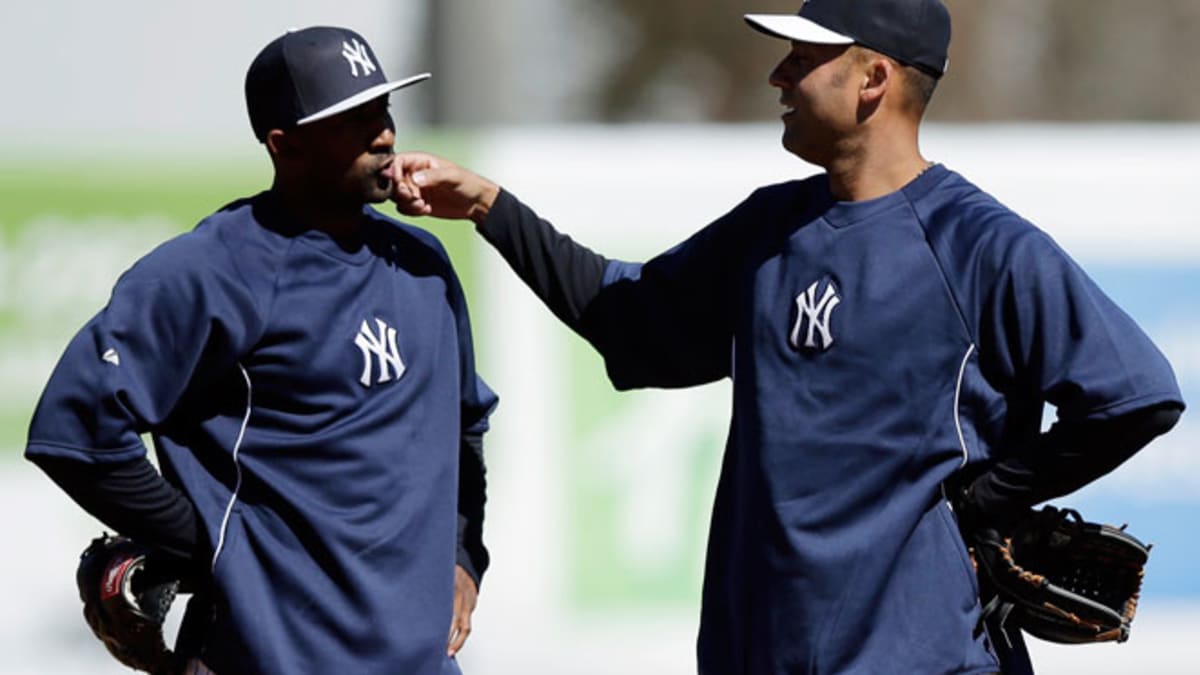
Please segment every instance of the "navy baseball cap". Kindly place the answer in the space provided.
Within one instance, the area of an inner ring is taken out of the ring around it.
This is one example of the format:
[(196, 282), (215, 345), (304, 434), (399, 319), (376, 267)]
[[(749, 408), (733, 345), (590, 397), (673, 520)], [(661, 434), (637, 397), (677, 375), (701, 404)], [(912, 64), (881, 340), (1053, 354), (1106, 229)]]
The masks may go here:
[(339, 27), (317, 26), (288, 32), (265, 46), (252, 62), (246, 75), (245, 92), (251, 125), (257, 138), (264, 142), (270, 129), (287, 129), (326, 118), (368, 102), (387, 93), (422, 81), (430, 77), (430, 73), (422, 73), (402, 80), (388, 81), (373, 51), (362, 36), (351, 30)]
[(951, 26), (949, 12), (940, 0), (806, 0), (796, 15), (748, 14), (743, 17), (750, 26), (763, 33), (776, 37), (801, 42), (824, 44), (859, 44), (918, 69), (938, 79), (947, 69)]

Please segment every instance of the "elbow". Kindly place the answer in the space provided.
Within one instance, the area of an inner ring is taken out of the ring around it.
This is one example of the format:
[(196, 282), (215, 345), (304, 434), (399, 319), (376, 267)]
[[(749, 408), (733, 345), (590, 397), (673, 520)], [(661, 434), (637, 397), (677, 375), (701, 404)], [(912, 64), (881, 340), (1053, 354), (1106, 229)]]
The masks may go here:
[(1172, 402), (1168, 404), (1154, 407), (1148, 412), (1145, 427), (1147, 434), (1152, 438), (1163, 435), (1176, 426), (1182, 416), (1183, 408), (1182, 404)]

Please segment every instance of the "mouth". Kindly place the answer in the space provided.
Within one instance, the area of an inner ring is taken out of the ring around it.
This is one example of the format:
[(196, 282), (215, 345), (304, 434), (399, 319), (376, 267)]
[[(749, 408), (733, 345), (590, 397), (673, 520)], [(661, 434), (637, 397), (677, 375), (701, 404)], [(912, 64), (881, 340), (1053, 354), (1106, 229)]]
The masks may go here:
[(784, 112), (781, 114), (781, 118), (787, 118), (795, 114), (796, 110), (794, 107), (789, 106), (785, 106)]
[(375, 172), (376, 180), (378, 187), (382, 189), (390, 189), (393, 181), (392, 170), (394, 159), (394, 155), (389, 155), (387, 159), (383, 162)]

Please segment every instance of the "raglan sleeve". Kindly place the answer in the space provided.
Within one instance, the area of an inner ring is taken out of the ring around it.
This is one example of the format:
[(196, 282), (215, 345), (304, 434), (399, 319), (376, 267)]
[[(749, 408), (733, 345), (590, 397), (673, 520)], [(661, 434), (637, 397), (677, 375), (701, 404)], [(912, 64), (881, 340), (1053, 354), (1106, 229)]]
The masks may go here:
[[(1009, 402), (1010, 417), (1018, 418), (985, 471), (970, 481), (958, 506), (967, 521), (988, 523), (1002, 530), (1023, 518), (1031, 506), (1072, 492), (1108, 473), (1176, 424), (1185, 405), (1168, 361), (1133, 319), (1117, 306), (1081, 268), (1040, 231), (1030, 228), (1004, 248), (1000, 262), (987, 268), (999, 270), (988, 298), (982, 305), (980, 332), (981, 355), (990, 376)], [(1057, 420), (1043, 433), (1037, 427), (1044, 402), (1057, 408)]]
[(752, 220), (753, 197), (675, 247), (645, 263), (610, 260), (562, 234), (507, 191), (503, 191), (479, 231), (556, 316), (592, 344), (604, 358), (610, 379), (618, 390), (645, 387), (684, 387), (713, 381), (729, 375), (733, 332), (733, 311), (741, 244), (740, 229)]
[(117, 281), (108, 304), (74, 336), (54, 369), (30, 421), (26, 458), (53, 457), (85, 463), (116, 463), (144, 457), (147, 451), (139, 437), (170, 418), (186, 389), (208, 376), (230, 367), (258, 329), (256, 304), (231, 266), (216, 264), (223, 251), (196, 245), (194, 233), (171, 240), (143, 258)]
[(1060, 420), (1103, 419), (1117, 417), (1134, 410), (1162, 404), (1184, 405), (1171, 365), (1139, 325), (1108, 297), (1097, 284), (1043, 232), (1032, 228), (1011, 240), (988, 301), (984, 303), (980, 330), (985, 356), (1003, 389), (1015, 395), (1034, 398), (1055, 405)]

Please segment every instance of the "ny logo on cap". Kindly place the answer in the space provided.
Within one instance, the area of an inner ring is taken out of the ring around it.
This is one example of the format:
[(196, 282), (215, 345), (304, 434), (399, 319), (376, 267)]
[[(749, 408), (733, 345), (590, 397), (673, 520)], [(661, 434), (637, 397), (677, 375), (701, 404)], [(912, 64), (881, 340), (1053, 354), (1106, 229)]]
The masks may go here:
[(365, 45), (361, 44), (357, 39), (352, 39), (353, 46), (343, 41), (343, 47), (342, 56), (346, 58), (351, 68), (351, 73), (355, 78), (359, 77), (358, 66), (362, 66), (362, 75), (368, 75), (377, 69), (370, 58)]

